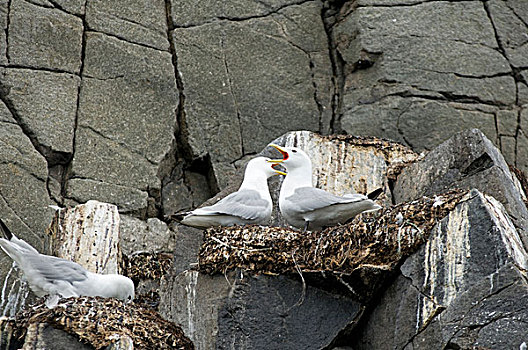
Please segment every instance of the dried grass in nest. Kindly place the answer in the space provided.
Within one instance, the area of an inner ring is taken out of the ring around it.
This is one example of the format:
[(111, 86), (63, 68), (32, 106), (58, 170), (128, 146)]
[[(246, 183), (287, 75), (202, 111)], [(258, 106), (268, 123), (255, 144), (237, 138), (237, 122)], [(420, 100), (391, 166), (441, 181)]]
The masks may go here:
[(172, 266), (173, 260), (173, 255), (168, 253), (156, 253), (142, 252), (129, 256), (123, 255), (123, 273), (130, 278), (137, 284), (141, 280), (149, 279), (158, 280), (168, 272)]
[(89, 344), (97, 349), (101, 349), (111, 344), (115, 339), (117, 335), (127, 335), (132, 339), (135, 349), (194, 349), (194, 345), (184, 334), (181, 327), (162, 318), (158, 313), (133, 303), (127, 304), (115, 299), (108, 299), (97, 297), (63, 298), (57, 307), (50, 309), (43, 304), (36, 306), (17, 315), (16, 322), (18, 329), (27, 329), (30, 324), (39, 323), (45, 323), (79, 337), (82, 342)]
[(224, 273), (229, 269), (240, 268), (260, 273), (282, 273), (302, 271), (307, 272), (323, 271), (350, 274), (357, 269), (370, 266), (388, 270), (392, 268), (403, 258), (414, 252), (427, 238), (432, 227), (443, 218), (458, 204), (468, 191), (453, 190), (434, 198), (424, 197), (418, 200), (400, 204), (382, 211), (378, 218), (372, 215), (362, 215), (349, 224), (335, 227), (318, 232), (300, 232), (284, 228), (255, 226), (223, 228), (213, 228), (206, 231), (205, 238), (199, 256), (199, 270), (205, 273)]

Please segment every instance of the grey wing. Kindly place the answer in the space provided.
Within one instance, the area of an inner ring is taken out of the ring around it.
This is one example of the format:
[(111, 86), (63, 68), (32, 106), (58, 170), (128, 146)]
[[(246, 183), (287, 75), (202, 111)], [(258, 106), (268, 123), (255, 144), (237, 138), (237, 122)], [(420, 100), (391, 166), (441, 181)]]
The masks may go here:
[(295, 190), (293, 195), (286, 198), (290, 206), (294, 207), (297, 212), (308, 212), (326, 207), (337, 204), (357, 202), (369, 199), (365, 196), (360, 194), (348, 194), (342, 197), (338, 196), (317, 188), (309, 187), (302, 187)]
[(228, 195), (217, 203), (211, 206), (197, 209), (193, 211), (193, 214), (204, 215), (211, 215), (220, 214), (236, 216), (248, 220), (252, 220), (261, 218), (263, 214), (270, 205), (266, 199), (262, 198), (258, 192), (253, 190), (241, 190)]
[(31, 267), (35, 274), (42, 276), (47, 281), (51, 283), (58, 280), (65, 281), (71, 283), (85, 280), (88, 277), (87, 270), (78, 264), (74, 262), (51, 256), (39, 254), (32, 254), (24, 257), (26, 261)]

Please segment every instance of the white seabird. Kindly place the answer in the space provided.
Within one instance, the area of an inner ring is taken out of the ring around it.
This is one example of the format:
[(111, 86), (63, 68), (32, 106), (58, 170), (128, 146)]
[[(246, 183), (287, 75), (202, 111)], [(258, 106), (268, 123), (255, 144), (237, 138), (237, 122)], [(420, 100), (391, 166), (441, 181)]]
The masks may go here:
[(0, 238), (0, 246), (8, 256), (12, 258), (23, 272), (33, 292), (39, 297), (47, 295), (54, 297), (59, 296), (65, 298), (69, 297), (90, 296), (112, 297), (126, 301), (133, 301), (135, 294), (133, 281), (128, 277), (116, 274), (98, 274), (90, 272), (77, 263), (56, 257), (42, 254), (25, 241), (16, 237), (0, 219), (0, 229), (4, 238)]
[(268, 187), (267, 179), (277, 173), (282, 173), (273, 169), (269, 158), (263, 157), (256, 157), (248, 162), (245, 172), (243, 181), (238, 191), (232, 193), (213, 205), (199, 208), (187, 213), (180, 222), (185, 225), (203, 229), (215, 226), (225, 226), (255, 224), (267, 224), (270, 219), (272, 211), (272, 201)]
[(373, 191), (371, 195), (367, 196), (360, 194), (348, 194), (341, 197), (312, 186), (312, 166), (310, 158), (303, 150), (295, 147), (281, 147), (277, 145), (269, 144), (283, 154), (283, 159), (271, 160), (273, 164), (280, 164), (286, 168), (287, 175), (282, 184), (279, 197), (279, 205), (281, 213), (288, 223), (294, 227), (308, 229), (316, 231), (327, 227), (345, 223), (360, 213), (377, 210), (382, 207), (372, 200), (381, 193), (380, 189)]

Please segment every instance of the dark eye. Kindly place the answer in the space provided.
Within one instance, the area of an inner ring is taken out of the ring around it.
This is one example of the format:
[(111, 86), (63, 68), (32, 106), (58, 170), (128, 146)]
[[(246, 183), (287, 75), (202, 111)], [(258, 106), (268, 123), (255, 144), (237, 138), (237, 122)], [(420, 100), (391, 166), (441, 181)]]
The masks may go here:
[(294, 148), (292, 151), (293, 153), (297, 153), (297, 152)]

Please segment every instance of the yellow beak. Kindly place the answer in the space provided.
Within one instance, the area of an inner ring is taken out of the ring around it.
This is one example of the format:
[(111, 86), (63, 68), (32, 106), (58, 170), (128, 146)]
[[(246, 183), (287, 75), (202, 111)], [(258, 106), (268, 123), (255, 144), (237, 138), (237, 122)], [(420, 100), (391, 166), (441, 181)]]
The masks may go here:
[[(275, 163), (279, 163), (284, 161), (288, 159), (289, 158), (289, 154), (283, 149), (279, 146), (275, 144), (269, 144), (269, 145), (277, 150), (282, 154), (283, 158), (284, 159), (274, 159), (268, 160), (268, 162)], [(273, 169), (276, 171), (278, 170)]]
[(272, 168), (277, 174), (286, 176), (288, 174), (284, 172), (276, 169), (274, 168), (280, 164), (275, 163), (271, 165)]

